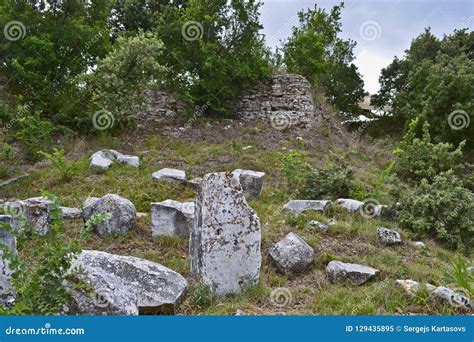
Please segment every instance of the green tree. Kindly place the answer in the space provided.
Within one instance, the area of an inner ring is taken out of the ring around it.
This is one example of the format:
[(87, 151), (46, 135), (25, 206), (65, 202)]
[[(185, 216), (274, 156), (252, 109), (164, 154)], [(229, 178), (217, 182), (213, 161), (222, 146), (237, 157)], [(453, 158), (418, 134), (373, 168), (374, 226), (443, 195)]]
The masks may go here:
[(372, 103), (380, 109), (384, 109), (398, 121), (408, 124), (412, 119), (417, 118), (430, 122), (430, 131), (435, 141), (448, 141), (456, 144), (467, 139), (467, 148), (472, 149), (472, 139), (468, 139), (474, 135), (474, 125), (469, 125), (474, 108), (471, 94), (474, 93), (474, 33), (466, 30), (456, 30), (450, 35), (445, 36), (440, 40), (431, 33), (429, 28), (423, 33), (413, 40), (409, 49), (405, 51), (405, 56), (400, 59), (396, 57), (388, 67), (382, 70), (380, 78), (381, 88), (378, 94), (372, 97)]
[(93, 67), (97, 57), (104, 57), (109, 47), (109, 30), (107, 26), (107, 18), (109, 14), (109, 0), (87, 1), (69, 0), (21, 1), (5, 0), (0, 3), (0, 27), (4, 28), (5, 38), (0, 46), (0, 53), (2, 60), (0, 67), (0, 77), (7, 80), (9, 93), (22, 96), (24, 103), (31, 104), (34, 111), (41, 111), (43, 118), (48, 118), (59, 124), (71, 124), (78, 113), (77, 89), (70, 79)]
[(293, 27), (291, 37), (283, 45), (281, 50), (283, 54), (283, 61), (289, 71), (304, 75), (316, 87), (321, 89), (329, 101), (333, 104), (347, 117), (360, 115), (358, 104), (366, 94), (363, 88), (363, 82), (357, 68), (353, 63), (355, 42), (351, 40), (344, 40), (338, 36), (341, 31), (341, 10), (345, 4), (342, 3), (333, 7), (329, 13), (315, 5), (314, 9), (299, 12), (299, 26)]

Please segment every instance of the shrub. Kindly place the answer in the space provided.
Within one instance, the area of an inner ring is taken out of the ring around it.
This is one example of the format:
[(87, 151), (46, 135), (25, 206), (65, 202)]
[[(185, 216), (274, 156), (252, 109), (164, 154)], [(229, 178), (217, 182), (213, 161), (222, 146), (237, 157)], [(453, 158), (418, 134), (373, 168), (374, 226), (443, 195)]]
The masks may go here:
[(53, 167), (59, 172), (62, 180), (67, 181), (71, 179), (75, 175), (77, 171), (74, 165), (67, 161), (64, 155), (64, 149), (58, 150), (57, 148), (53, 148), (52, 154), (40, 151), (37, 153), (39, 153), (52, 162)]
[(417, 182), (424, 178), (431, 182), (439, 173), (453, 169), (456, 174), (460, 175), (466, 166), (462, 162), (462, 154), (463, 142), (456, 148), (452, 145), (448, 143), (432, 143), (429, 131), (429, 123), (425, 122), (422, 129), (422, 138), (415, 137), (418, 129), (419, 119), (415, 119), (410, 124), (408, 131), (403, 139), (400, 143), (399, 148), (394, 152), (399, 158), (395, 164), (393, 169), (394, 173), (402, 179), (411, 183)]
[(322, 168), (314, 169), (306, 176), (305, 183), (302, 193), (306, 199), (336, 199), (342, 197), (348, 197), (351, 190), (353, 178), (353, 174), (352, 170), (339, 160), (329, 163)]
[(32, 115), (22, 117), (18, 119), (19, 128), (15, 135), (16, 138), (20, 141), (22, 149), (27, 159), (33, 162), (41, 159), (41, 155), (36, 152), (41, 150), (45, 151), (49, 150), (53, 142), (53, 135), (56, 130), (52, 123), (41, 119), (39, 113), (36, 113)]
[(291, 189), (297, 189), (299, 193), (299, 197), (307, 199), (334, 199), (349, 196), (352, 187), (353, 177), (353, 172), (338, 158), (322, 167), (316, 168), (312, 168), (303, 153), (292, 152), (283, 156), (280, 170), (282, 171)]
[(474, 203), (473, 193), (464, 187), (461, 180), (455, 176), (453, 171), (449, 171), (436, 176), (431, 184), (426, 178), (417, 186), (412, 194), (406, 192), (401, 199), (399, 217), (400, 225), (405, 228), (412, 230), (417, 236), (427, 235), (435, 238), (453, 247), (462, 248), (469, 250), (472, 244), (474, 229)]

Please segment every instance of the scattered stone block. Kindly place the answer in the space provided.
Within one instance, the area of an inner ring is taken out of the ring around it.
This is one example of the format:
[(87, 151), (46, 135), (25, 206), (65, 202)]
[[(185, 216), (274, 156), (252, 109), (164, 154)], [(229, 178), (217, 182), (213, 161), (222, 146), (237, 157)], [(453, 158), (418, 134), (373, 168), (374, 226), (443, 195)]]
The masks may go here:
[(73, 291), (69, 314), (94, 315), (106, 314), (111, 315), (165, 314), (173, 313), (183, 299), (188, 284), (184, 277), (170, 269), (156, 263), (136, 257), (115, 255), (100, 251), (88, 250), (83, 250), (72, 263), (71, 271), (80, 271), (79, 277), (93, 288), (95, 295), (91, 295), (78, 290)]
[(286, 213), (299, 214), (307, 211), (312, 210), (323, 213), (327, 211), (331, 205), (331, 201), (325, 200), (291, 200), (283, 206), (283, 212)]
[(326, 266), (326, 270), (329, 279), (331, 283), (342, 283), (356, 285), (361, 285), (365, 283), (370, 279), (377, 275), (379, 272), (378, 270), (364, 265), (349, 263), (345, 263), (338, 261), (332, 261)]
[(260, 172), (249, 170), (236, 169), (232, 172), (238, 174), (241, 185), (246, 199), (249, 200), (260, 196), (263, 187), (265, 172)]
[(102, 213), (107, 213), (109, 218), (96, 225), (95, 230), (100, 236), (113, 236), (126, 234), (133, 226), (136, 220), (136, 210), (132, 202), (115, 194), (108, 194), (95, 201), (88, 207), (83, 209), (84, 221), (87, 221), (92, 215)]
[(157, 171), (152, 174), (152, 178), (155, 180), (159, 180), (174, 184), (181, 184), (186, 182), (186, 176), (185, 171), (180, 170), (176, 169), (164, 168), (158, 171)]
[(194, 202), (187, 202), (183, 203), (169, 199), (162, 202), (151, 203), (152, 233), (152, 237), (161, 236), (189, 236), (190, 229), (192, 229), (194, 218)]
[(314, 251), (304, 240), (294, 233), (289, 233), (287, 236), (272, 247), (269, 252), (269, 258), (280, 273), (301, 273), (308, 269), (314, 259)]
[(377, 231), (379, 239), (383, 244), (388, 245), (392, 245), (401, 244), (402, 241), (399, 233), (393, 230), (387, 228), (381, 227), (377, 229)]
[(329, 230), (329, 226), (316, 220), (312, 220), (307, 223), (307, 227), (311, 229), (316, 229), (322, 232), (326, 232)]

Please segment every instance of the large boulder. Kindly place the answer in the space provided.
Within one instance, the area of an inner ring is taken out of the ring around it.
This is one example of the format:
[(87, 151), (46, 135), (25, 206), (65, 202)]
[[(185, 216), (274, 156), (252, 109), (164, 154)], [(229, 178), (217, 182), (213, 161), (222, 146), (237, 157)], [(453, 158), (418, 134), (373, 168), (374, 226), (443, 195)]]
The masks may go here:
[(169, 199), (161, 202), (151, 203), (152, 234), (152, 236), (189, 236), (190, 229), (192, 228), (194, 219), (194, 202), (185, 202), (183, 203)]
[(154, 180), (158, 180), (166, 182), (173, 184), (184, 184), (186, 181), (186, 176), (185, 171), (180, 170), (178, 169), (164, 168), (158, 171), (157, 171), (152, 174), (152, 179)]
[[(14, 220), (11, 216), (7, 215), (0, 215), (0, 244), (3, 248), (0, 248), (0, 303), (3, 303), (7, 305), (12, 302), (14, 296), (14, 292), (11, 285), (11, 281), (12, 271), (10, 267), (10, 260), (4, 253), (4, 249), (10, 252), (15, 256), (17, 252), (16, 243), (16, 239), (11, 230), (10, 229), (14, 230), (15, 226)], [(6, 225), (8, 225), (9, 229), (7, 229)]]
[(304, 240), (294, 233), (289, 233), (287, 236), (272, 247), (269, 252), (269, 258), (280, 273), (301, 273), (308, 269), (314, 259), (314, 251)]
[(399, 233), (393, 230), (387, 228), (380, 227), (377, 231), (379, 239), (383, 244), (388, 245), (392, 245), (401, 244), (402, 241)]
[(345, 263), (338, 261), (332, 261), (327, 265), (326, 270), (330, 282), (335, 283), (343, 283), (357, 285), (362, 285), (380, 272), (376, 269), (372, 268), (368, 266), (356, 264), (349, 263)]
[(92, 296), (86, 292), (78, 290), (73, 290), (71, 303), (68, 314), (97, 315), (106, 314), (113, 315), (164, 314), (173, 313), (182, 300), (188, 285), (184, 277), (170, 269), (156, 263), (136, 257), (115, 255), (100, 251), (88, 250), (83, 250), (72, 263), (71, 270), (78, 273), (78, 277), (91, 286), (94, 292)]
[(232, 172), (238, 175), (244, 194), (245, 198), (248, 200), (259, 197), (263, 187), (265, 173), (256, 171), (248, 170), (237, 169)]
[(132, 202), (115, 194), (108, 194), (95, 201), (87, 208), (83, 208), (84, 221), (87, 221), (92, 215), (104, 213), (109, 217), (95, 226), (95, 229), (98, 234), (102, 236), (118, 235), (122, 235), (128, 232), (134, 224), (136, 220), (136, 210)]
[(237, 174), (223, 172), (206, 174), (197, 193), (194, 225), (190, 235), (190, 267), (193, 274), (199, 281), (209, 286), (216, 295), (223, 295), (240, 292), (248, 286), (258, 284), (261, 261), (261, 235), (259, 218), (255, 212), (247, 203)]
[(283, 212), (286, 213), (299, 214), (311, 210), (324, 213), (331, 205), (331, 201), (325, 200), (291, 200), (285, 204), (283, 208)]

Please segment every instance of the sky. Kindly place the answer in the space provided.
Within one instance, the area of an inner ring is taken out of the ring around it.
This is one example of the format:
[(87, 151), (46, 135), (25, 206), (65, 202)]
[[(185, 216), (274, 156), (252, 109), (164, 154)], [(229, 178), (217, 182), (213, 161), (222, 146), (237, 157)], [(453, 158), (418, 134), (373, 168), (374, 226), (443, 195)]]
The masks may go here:
[[(410, 45), (411, 40), (419, 34), (423, 32), (426, 27), (431, 27), (433, 34), (439, 37), (452, 32), (457, 28), (468, 28), (473, 31), (474, 21), (474, 0), (346, 0), (342, 15), (342, 30), (341, 37), (345, 39), (349, 38), (357, 42), (355, 52), (356, 58), (354, 62), (362, 75), (365, 85), (365, 90), (372, 94), (377, 92), (379, 88), (378, 80), (381, 69), (389, 65), (395, 56), (402, 57), (404, 52)], [(270, 46), (274, 47), (290, 35), (292, 26), (298, 23), (297, 12), (302, 9), (313, 8), (315, 4), (328, 10), (341, 1), (327, 0), (262, 0), (264, 3), (261, 9), (261, 22), (264, 27), (263, 31)]]

